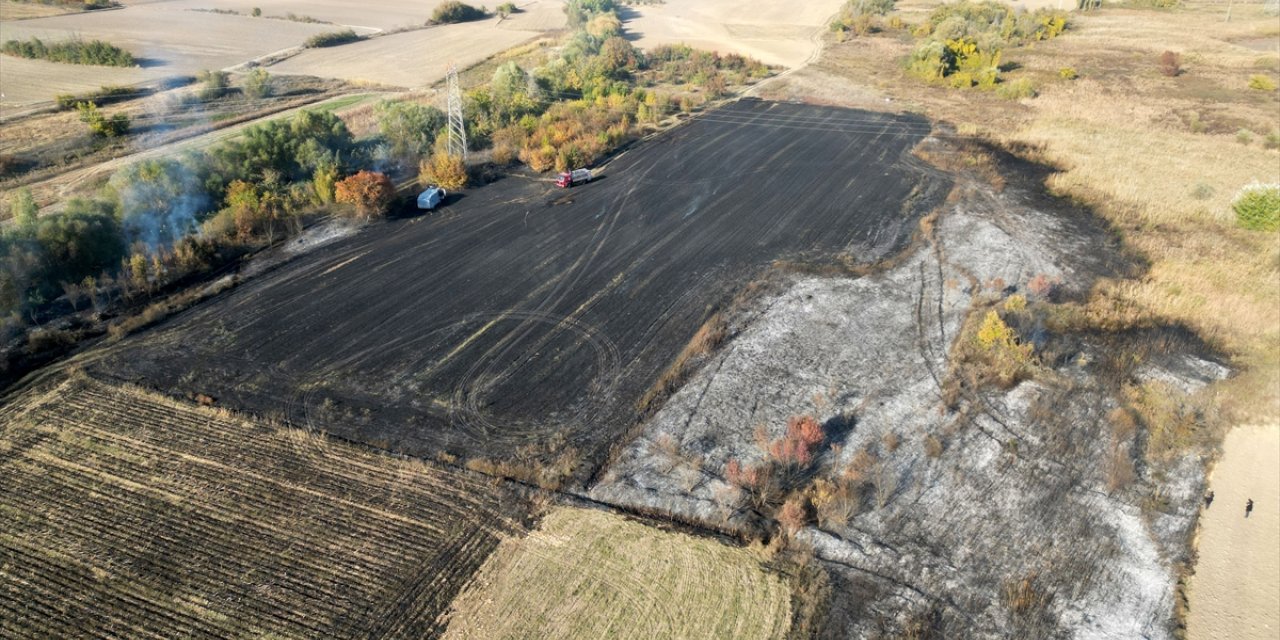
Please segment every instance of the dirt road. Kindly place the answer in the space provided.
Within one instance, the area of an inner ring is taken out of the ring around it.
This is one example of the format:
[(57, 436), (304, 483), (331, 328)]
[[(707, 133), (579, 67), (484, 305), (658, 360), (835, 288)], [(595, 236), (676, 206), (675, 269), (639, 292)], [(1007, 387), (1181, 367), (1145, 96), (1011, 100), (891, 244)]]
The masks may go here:
[[(1215, 494), (1213, 504), (1203, 513), (1199, 540), (1199, 558), (1195, 575), (1190, 584), (1189, 640), (1273, 640), (1280, 636), (1280, 423), (1267, 426), (1244, 426), (1235, 428), (1226, 438), (1223, 455), (1212, 474), (1210, 485)], [(1245, 518), (1245, 504), (1250, 498), (1256, 503), (1250, 516)]]

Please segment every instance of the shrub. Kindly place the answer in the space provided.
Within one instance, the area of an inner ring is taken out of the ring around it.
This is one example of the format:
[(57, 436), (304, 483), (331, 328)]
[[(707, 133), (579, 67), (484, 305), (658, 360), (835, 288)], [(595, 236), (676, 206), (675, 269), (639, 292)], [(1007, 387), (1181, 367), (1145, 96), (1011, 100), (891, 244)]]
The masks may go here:
[(1078, 78), (1078, 74), (1076, 70), (1072, 67), (1064, 67), (1060, 68), (1058, 73), (1060, 78), (1067, 80), (1073, 80)]
[(962, 88), (976, 86), (987, 88), (994, 87), (999, 78), (1000, 50), (990, 48), (984, 49), (972, 38), (960, 38), (942, 41), (932, 40), (925, 41), (914, 50), (908, 62), (908, 71), (926, 80), (933, 81), (945, 80), (953, 87)]
[(935, 435), (929, 433), (924, 440), (923, 443), (926, 455), (930, 458), (939, 458), (944, 449), (942, 441)]
[(229, 85), (230, 73), (218, 70), (202, 70), (197, 75), (197, 81), (203, 85), (197, 93), (198, 98), (203, 101), (215, 100), (222, 97), (225, 93)]
[(122, 113), (117, 113), (110, 117), (104, 116), (93, 101), (79, 103), (77, 107), (81, 121), (87, 125), (92, 133), (97, 137), (112, 138), (123, 136), (129, 131), (130, 123), (129, 117)]
[(510, 14), (519, 12), (518, 6), (511, 2), (504, 2), (496, 8), (498, 15), (504, 18), (508, 17)]
[(1260, 74), (1255, 74), (1250, 77), (1248, 85), (1251, 89), (1267, 92), (1275, 91), (1277, 85), (1268, 76)]
[(254, 17), (261, 17), (262, 13), (262, 10), (258, 7), (253, 7), (251, 11), (251, 15)]
[(338, 182), (335, 188), (335, 198), (337, 202), (353, 205), (357, 217), (367, 219), (384, 215), (394, 194), (394, 187), (391, 181), (385, 174), (363, 170)]
[(19, 227), (29, 227), (35, 224), (39, 209), (30, 188), (24, 187), (13, 191), (10, 197), (9, 206), (10, 215)]
[(31, 59), (42, 59), (50, 61), (75, 64), (126, 67), (134, 66), (137, 62), (133, 55), (125, 50), (100, 40), (85, 41), (73, 40), (46, 44), (36, 37), (26, 41), (7, 40), (0, 49), (4, 54)]
[(118, 102), (138, 94), (137, 90), (132, 87), (111, 85), (102, 87), (95, 91), (85, 95), (79, 96), (72, 94), (60, 94), (55, 97), (55, 101), (59, 109), (66, 110), (75, 109), (80, 102), (93, 101), (99, 105), (109, 104), (114, 102)]
[(1033, 345), (1022, 344), (1016, 332), (1006, 324), (997, 311), (989, 310), (985, 316), (974, 338), (979, 350), (978, 357), (985, 361), (989, 369), (989, 373), (996, 383), (1003, 387), (1010, 387), (1028, 374), (1033, 352)]
[(805, 525), (807, 518), (807, 511), (803, 495), (796, 494), (786, 500), (779, 512), (777, 518), (785, 533), (789, 536), (794, 535)]
[(1242, 188), (1233, 201), (1232, 207), (1239, 225), (1247, 229), (1262, 231), (1280, 231), (1280, 184), (1260, 184), (1255, 182)]
[(449, 0), (437, 6), (434, 10), (428, 24), (447, 24), (478, 20), (487, 17), (487, 13), (483, 10), (456, 0)]
[(270, 96), (272, 92), (271, 79), (270, 75), (265, 69), (259, 68), (254, 68), (247, 76), (243, 85), (243, 90), (246, 95), (252, 98), (259, 99)]
[(1175, 77), (1181, 74), (1183, 70), (1181, 66), (1181, 55), (1175, 52), (1166, 50), (1161, 55), (1159, 60), (1161, 73), (1168, 77)]
[(1280, 128), (1267, 134), (1263, 141), (1264, 148), (1269, 149), (1280, 149)]
[(1000, 84), (997, 88), (996, 92), (1000, 97), (1013, 100), (1027, 99), (1035, 97), (1037, 93), (1032, 82), (1027, 78), (1019, 78), (1012, 81)]
[(466, 167), (461, 157), (450, 154), (442, 150), (438, 150), (420, 163), (419, 180), (422, 185), (434, 184), (449, 190), (455, 190), (466, 186), (468, 179)]
[(320, 48), (340, 45), (361, 40), (363, 37), (357, 34), (351, 29), (346, 30), (330, 32), (314, 35), (305, 41), (304, 46), (308, 48)]
[(1247, 129), (1242, 128), (1237, 131), (1236, 138), (1237, 142), (1243, 145), (1248, 145), (1252, 143), (1254, 135), (1253, 132)]

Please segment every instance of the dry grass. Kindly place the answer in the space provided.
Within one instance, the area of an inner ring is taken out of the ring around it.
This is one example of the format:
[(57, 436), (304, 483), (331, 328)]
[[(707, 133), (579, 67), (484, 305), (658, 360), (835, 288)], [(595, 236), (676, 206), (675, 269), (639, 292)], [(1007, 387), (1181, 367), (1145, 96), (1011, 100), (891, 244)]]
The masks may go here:
[(0, 0), (0, 20), (11, 21), (54, 16), (80, 12), (81, 10), (73, 6), (45, 4), (34, 2), (25, 2), (17, 0)]
[(661, 406), (662, 402), (682, 384), (696, 366), (700, 362), (720, 345), (728, 335), (728, 325), (722, 313), (715, 313), (701, 326), (667, 369), (637, 403), (638, 412), (643, 416), (647, 416)]
[(664, 531), (609, 513), (577, 508), (558, 508), (547, 514), (540, 528), (525, 538), (505, 540), (454, 604), (445, 638), (621, 638), (784, 638), (791, 618), (791, 589), (783, 577), (764, 571), (758, 557), (747, 549), (731, 547), (713, 540)]
[[(1006, 59), (1021, 66), (1006, 78), (1028, 78), (1037, 86), (1039, 97), (1012, 103), (986, 93), (926, 86), (907, 77), (900, 64), (912, 45), (900, 31), (829, 46), (819, 64), (789, 77), (765, 95), (805, 98), (883, 109), (885, 96), (895, 100), (889, 108), (912, 108), (955, 125), (958, 132), (1004, 143), (1060, 169), (1047, 180), (1051, 190), (1089, 204), (1122, 234), (1126, 242), (1150, 261), (1150, 270), (1139, 279), (1103, 283), (1093, 299), (1098, 315), (1154, 318), (1184, 323), (1233, 356), (1246, 372), (1222, 385), (1221, 401), (1241, 419), (1280, 413), (1280, 327), (1274, 312), (1280, 305), (1280, 237), (1236, 228), (1228, 204), (1240, 187), (1252, 181), (1280, 182), (1280, 152), (1265, 146), (1264, 137), (1277, 131), (1280, 93), (1248, 89), (1254, 75), (1280, 80), (1280, 57), (1275, 44), (1280, 31), (1258, 4), (1236, 5), (1230, 22), (1224, 22), (1226, 4), (1192, 2), (1174, 11), (1111, 8), (1073, 16), (1071, 29), (1064, 37), (1006, 54)], [(1175, 78), (1160, 74), (1160, 56), (1166, 49), (1180, 54), (1184, 72)], [(898, 5), (907, 22), (918, 21), (933, 0), (905, 0)], [(1078, 70), (1079, 79), (1065, 79), (1058, 73), (1064, 66)]]

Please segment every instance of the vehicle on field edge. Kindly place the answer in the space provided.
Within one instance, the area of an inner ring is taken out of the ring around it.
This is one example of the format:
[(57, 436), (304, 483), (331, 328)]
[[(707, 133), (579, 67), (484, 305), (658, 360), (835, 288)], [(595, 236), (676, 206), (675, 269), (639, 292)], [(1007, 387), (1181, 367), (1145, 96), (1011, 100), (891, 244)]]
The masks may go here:
[(569, 172), (563, 172), (559, 174), (555, 182), (555, 185), (562, 188), (568, 188), (579, 184), (588, 183), (593, 180), (593, 176), (590, 170), (584, 168), (582, 169), (576, 169)]
[(434, 185), (430, 185), (417, 196), (417, 208), (421, 210), (432, 210), (441, 205), (447, 195), (446, 190), (440, 187)]

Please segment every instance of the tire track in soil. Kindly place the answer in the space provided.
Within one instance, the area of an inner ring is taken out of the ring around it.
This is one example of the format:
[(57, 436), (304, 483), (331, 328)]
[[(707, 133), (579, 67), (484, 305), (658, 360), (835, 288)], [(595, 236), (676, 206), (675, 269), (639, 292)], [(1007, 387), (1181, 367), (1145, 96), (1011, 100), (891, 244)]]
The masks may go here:
[[(567, 193), (524, 180), (504, 180), (468, 193), (444, 215), (386, 222), (313, 251), (188, 311), (82, 359), (95, 374), (142, 383), (175, 395), (188, 395), (191, 385), (231, 407), (262, 415), (277, 415), (306, 428), (427, 458), (442, 450), (468, 457), (509, 457), (520, 444), (539, 442), (561, 430), (586, 457), (584, 475), (635, 421), (634, 406), (716, 306), (777, 259), (842, 254), (857, 246), (870, 260), (901, 247), (918, 211), (901, 212), (916, 183), (940, 180), (915, 164), (909, 152), (930, 126), (923, 119), (833, 108), (745, 100), (705, 114), (612, 160), (602, 179)], [(493, 325), (467, 331), (480, 317)], [(330, 400), (346, 414), (327, 411)]]

